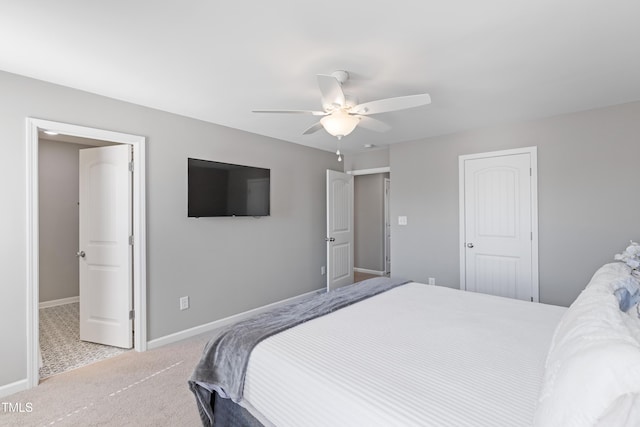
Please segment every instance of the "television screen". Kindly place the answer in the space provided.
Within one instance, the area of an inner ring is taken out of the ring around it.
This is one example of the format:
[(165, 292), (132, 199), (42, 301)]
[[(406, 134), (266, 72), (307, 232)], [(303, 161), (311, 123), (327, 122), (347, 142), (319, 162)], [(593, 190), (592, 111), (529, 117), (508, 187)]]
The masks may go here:
[(261, 168), (196, 159), (188, 158), (188, 217), (258, 216), (270, 216), (270, 169)]

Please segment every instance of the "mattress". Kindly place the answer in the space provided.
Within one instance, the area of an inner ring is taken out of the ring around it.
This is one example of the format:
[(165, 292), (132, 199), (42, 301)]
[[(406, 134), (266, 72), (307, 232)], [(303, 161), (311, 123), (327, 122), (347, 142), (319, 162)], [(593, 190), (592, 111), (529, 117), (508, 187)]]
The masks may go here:
[(295, 327), (262, 341), (252, 352), (246, 374), (243, 405), (265, 425), (288, 426), (475, 426), (528, 426), (532, 424), (549, 344), (556, 326), (566, 308), (504, 298), (415, 283), (410, 283)]

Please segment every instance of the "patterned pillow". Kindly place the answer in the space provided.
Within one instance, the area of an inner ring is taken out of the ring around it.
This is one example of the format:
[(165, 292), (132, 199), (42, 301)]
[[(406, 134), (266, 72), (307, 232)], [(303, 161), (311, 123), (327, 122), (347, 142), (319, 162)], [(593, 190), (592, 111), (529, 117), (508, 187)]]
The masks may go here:
[(626, 312), (640, 302), (640, 283), (634, 278), (630, 276), (619, 280), (614, 285), (615, 289), (614, 294), (618, 300), (620, 311)]

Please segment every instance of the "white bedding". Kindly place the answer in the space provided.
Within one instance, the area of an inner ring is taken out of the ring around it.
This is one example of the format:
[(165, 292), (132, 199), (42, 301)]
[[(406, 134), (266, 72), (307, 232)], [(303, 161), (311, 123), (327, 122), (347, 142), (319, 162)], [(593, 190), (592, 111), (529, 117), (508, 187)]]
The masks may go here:
[(547, 352), (554, 329), (566, 309), (558, 307), (414, 283), (410, 283), (322, 317), (302, 324), (265, 340), (253, 350), (246, 374), (243, 405), (266, 424), (281, 426), (479, 426), (504, 427), (527, 426), (532, 424)]
[(634, 306), (629, 313), (620, 311), (618, 302), (613, 292), (619, 286), (620, 280), (630, 277), (630, 268), (621, 263), (611, 263), (600, 268), (585, 289), (567, 311), (554, 334), (547, 359), (543, 386), (541, 390), (535, 425), (541, 427), (619, 427), (640, 425), (640, 356), (640, 323)]

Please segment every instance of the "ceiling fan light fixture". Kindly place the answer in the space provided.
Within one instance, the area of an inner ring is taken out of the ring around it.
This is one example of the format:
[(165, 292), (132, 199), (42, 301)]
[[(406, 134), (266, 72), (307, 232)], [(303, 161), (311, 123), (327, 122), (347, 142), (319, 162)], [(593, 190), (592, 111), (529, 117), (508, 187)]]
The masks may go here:
[(351, 115), (343, 110), (337, 110), (321, 119), (320, 121), (322, 125), (328, 133), (340, 139), (345, 136), (351, 133), (359, 123), (359, 117)]

